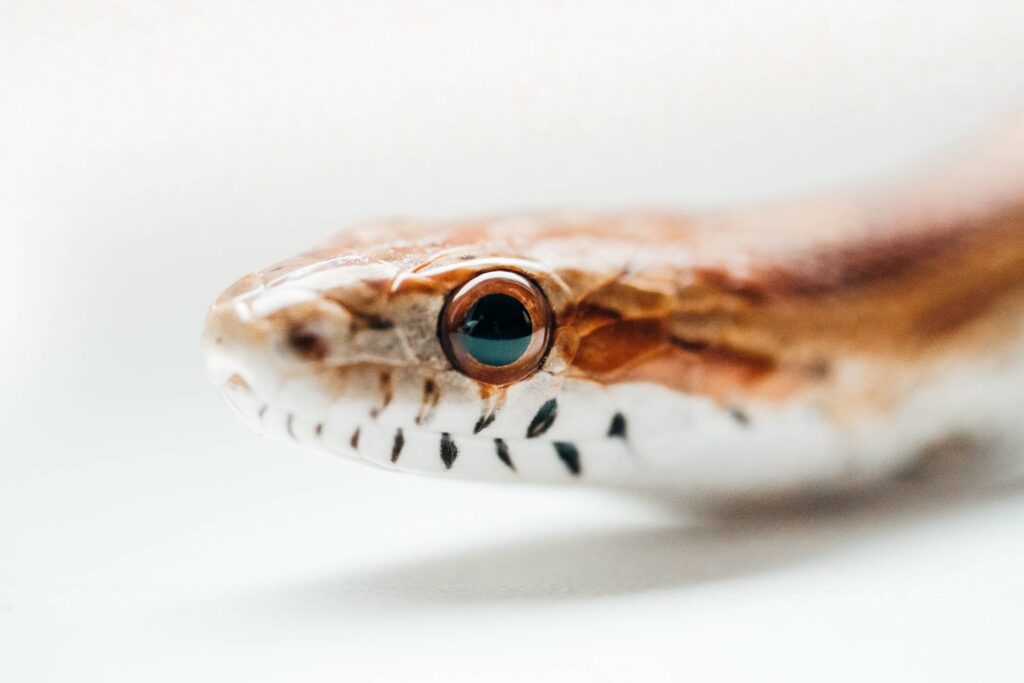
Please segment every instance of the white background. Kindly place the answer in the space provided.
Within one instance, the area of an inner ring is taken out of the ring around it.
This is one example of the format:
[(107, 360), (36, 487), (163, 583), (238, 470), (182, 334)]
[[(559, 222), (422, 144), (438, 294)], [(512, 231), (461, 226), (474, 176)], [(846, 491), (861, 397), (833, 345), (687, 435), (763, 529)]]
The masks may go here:
[(934, 154), (1009, 109), (1024, 96), (1024, 4), (1017, 0), (621, 2), (46, 2), (0, 2), (0, 681), (37, 681), (750, 680), (1019, 680), (1024, 586), (1024, 497), (962, 491), (961, 481), (900, 488), (874, 503), (734, 521), (697, 521), (657, 502), (583, 490), (488, 486), (389, 474), (261, 440), (238, 425), (203, 377), (197, 339), (206, 304), (236, 276), (311, 245), (352, 220), (395, 214), (442, 216), (553, 206), (723, 206), (884, 178)]

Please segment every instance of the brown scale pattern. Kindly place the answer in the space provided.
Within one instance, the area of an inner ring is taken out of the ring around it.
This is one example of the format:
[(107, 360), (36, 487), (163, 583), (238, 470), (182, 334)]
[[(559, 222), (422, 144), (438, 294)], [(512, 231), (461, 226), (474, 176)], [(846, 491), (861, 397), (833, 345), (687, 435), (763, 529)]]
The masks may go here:
[(913, 364), (952, 353), (968, 354), (997, 348), (1019, 328), (1024, 304), (1024, 210), (1018, 207), (963, 225), (923, 229), (798, 251), (772, 261), (753, 259), (758, 265), (740, 274), (721, 267), (697, 267), (676, 270), (665, 281), (678, 288), (671, 295), (628, 284), (628, 278), (606, 285), (579, 302), (563, 333), (576, 336), (571, 364), (574, 375), (605, 382), (642, 381), (660, 383), (682, 391), (714, 395), (720, 399), (736, 393), (783, 396), (809, 383), (824, 381), (833, 358), (855, 354)]

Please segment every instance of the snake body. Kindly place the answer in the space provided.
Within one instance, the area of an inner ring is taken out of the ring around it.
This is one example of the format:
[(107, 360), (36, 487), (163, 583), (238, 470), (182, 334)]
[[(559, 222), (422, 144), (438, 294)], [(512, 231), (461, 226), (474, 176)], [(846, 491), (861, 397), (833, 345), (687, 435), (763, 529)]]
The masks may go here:
[[(1016, 161), (1024, 150), (1024, 126), (1017, 126), (997, 144), (941, 172), (869, 197), (846, 196), (695, 217), (666, 212), (552, 213), (457, 221), (385, 221), (353, 227), (323, 246), (241, 279), (216, 300), (207, 318), (205, 340), (210, 372), (242, 419), (261, 432), (393, 469), (491, 480), (595, 483), (612, 486), (672, 489), (695, 497), (744, 496), (830, 491), (877, 481), (906, 467), (936, 443), (964, 435), (986, 438), (1018, 430), (1024, 389), (1024, 173)], [(550, 341), (534, 372), (515, 381), (486, 383), (459, 370), (445, 350), (438, 321), (458, 287), (496, 269), (519, 274), (540, 289), (551, 311)]]

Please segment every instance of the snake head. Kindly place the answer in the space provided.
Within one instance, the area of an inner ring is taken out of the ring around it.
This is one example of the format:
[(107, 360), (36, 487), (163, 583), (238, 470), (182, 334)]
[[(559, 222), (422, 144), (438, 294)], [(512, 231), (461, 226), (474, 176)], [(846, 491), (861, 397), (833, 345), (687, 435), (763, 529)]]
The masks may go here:
[[(581, 473), (578, 441), (607, 438), (608, 429), (618, 430), (615, 413), (593, 385), (588, 393), (569, 373), (569, 361), (578, 347), (573, 285), (529, 253), (529, 230), (465, 224), (441, 226), (395, 222), (355, 228), (324, 246), (238, 280), (217, 299), (208, 313), (203, 338), (209, 374), (245, 422), (262, 433), (357, 457), (384, 466), (423, 472), (449, 472), (479, 478), (519, 476), (539, 480), (573, 478)], [(574, 388), (571, 403), (560, 401), (567, 384)]]

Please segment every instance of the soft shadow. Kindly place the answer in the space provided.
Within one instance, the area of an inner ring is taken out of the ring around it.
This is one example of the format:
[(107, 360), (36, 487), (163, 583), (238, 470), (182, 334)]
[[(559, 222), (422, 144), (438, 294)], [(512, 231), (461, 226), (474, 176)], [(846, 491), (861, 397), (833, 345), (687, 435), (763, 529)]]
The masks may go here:
[[(340, 613), (350, 608), (372, 604), (374, 609), (443, 603), (459, 604), (487, 601), (571, 600), (678, 588), (775, 570), (822, 556), (838, 548), (939, 515), (951, 515), (967, 506), (1019, 492), (1022, 479), (1006, 474), (1005, 458), (985, 457), (959, 447), (953, 452), (942, 453), (882, 489), (843, 498), (832, 497), (805, 501), (799, 506), (764, 505), (719, 511), (694, 522), (692, 512), (679, 509), (679, 524), (554, 537), (490, 545), (439, 558), (410, 560), (407, 564), (357, 574), (325, 576), (244, 597), (242, 610), (305, 617)], [(674, 500), (660, 503), (675, 508)]]

